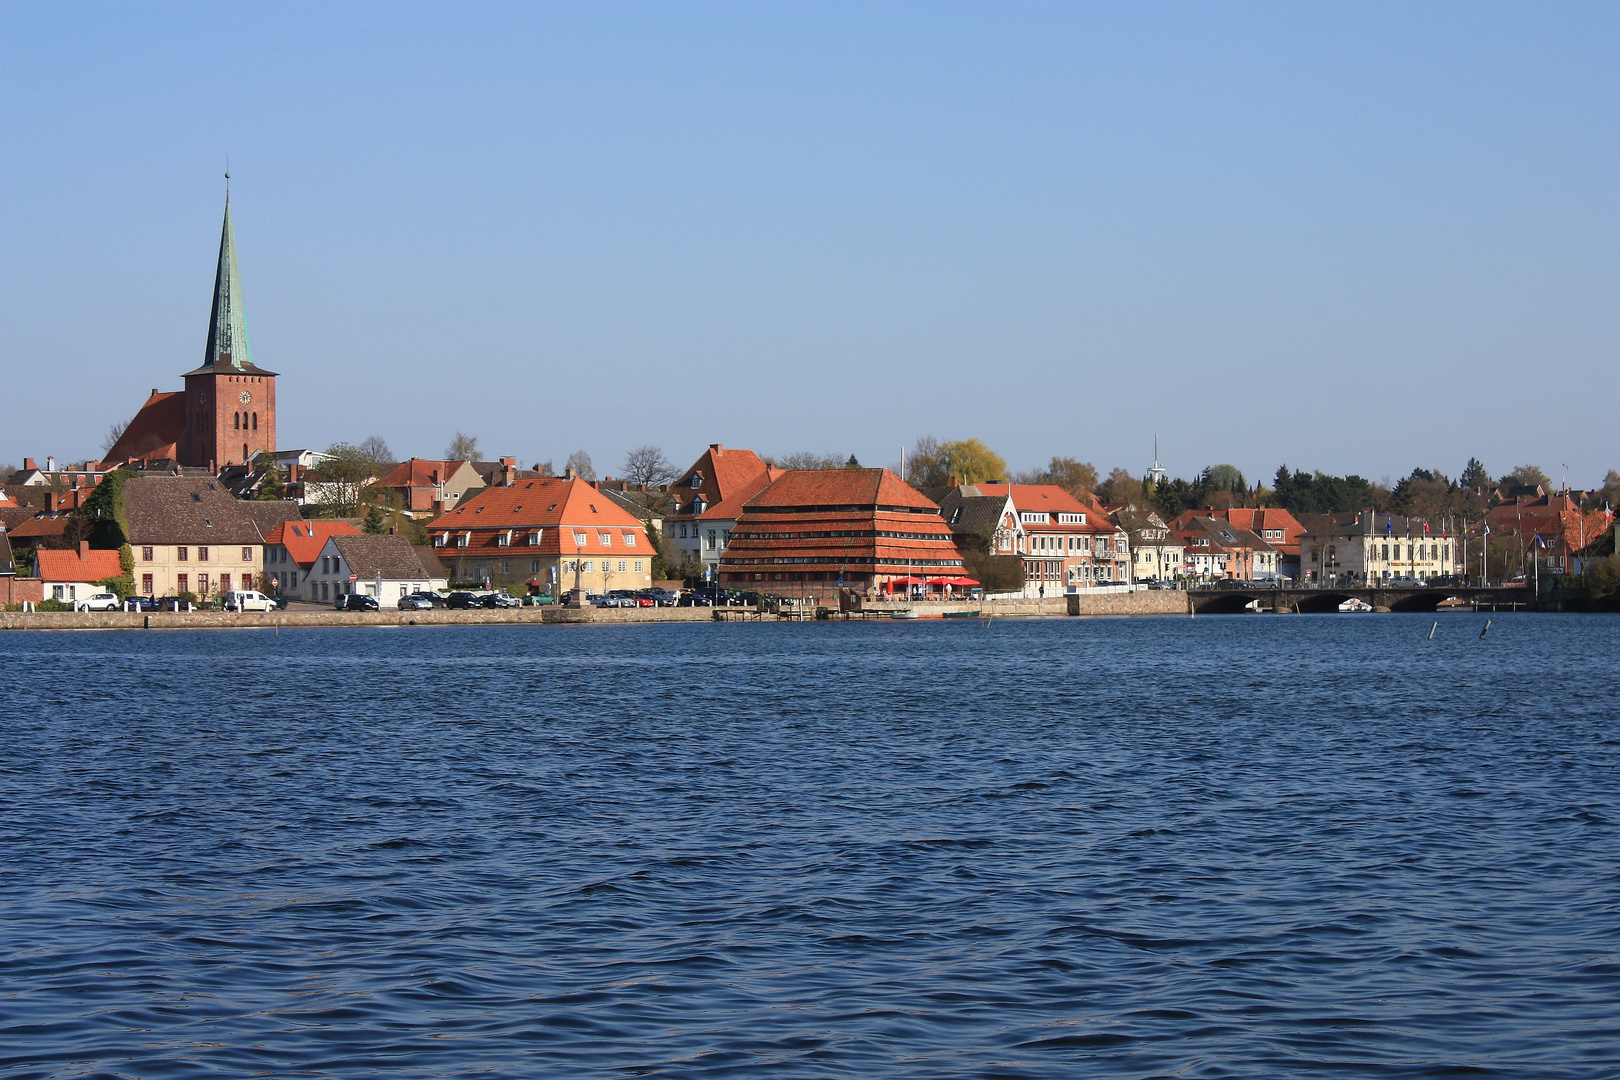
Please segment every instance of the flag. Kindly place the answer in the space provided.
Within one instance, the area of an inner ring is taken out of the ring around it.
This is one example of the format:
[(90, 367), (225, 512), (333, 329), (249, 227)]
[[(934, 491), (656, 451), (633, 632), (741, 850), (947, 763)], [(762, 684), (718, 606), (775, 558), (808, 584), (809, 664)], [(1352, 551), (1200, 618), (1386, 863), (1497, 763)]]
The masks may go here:
[(1423, 531), (1426, 536), (1430, 534), (1430, 525), (1427, 519), (1424, 519), (1423, 524)]
[(1534, 536), (1535, 546), (1545, 549), (1547, 546), (1543, 539), (1538, 533)]
[(1392, 535), (1392, 517), (1386, 517), (1386, 536)]

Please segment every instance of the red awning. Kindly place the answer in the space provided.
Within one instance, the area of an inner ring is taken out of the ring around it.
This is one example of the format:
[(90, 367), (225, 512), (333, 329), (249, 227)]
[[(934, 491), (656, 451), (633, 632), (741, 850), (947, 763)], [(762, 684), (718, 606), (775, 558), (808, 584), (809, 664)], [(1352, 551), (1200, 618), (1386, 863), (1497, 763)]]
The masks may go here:
[(892, 585), (929, 584), (926, 578), (907, 576), (891, 579), (887, 584)]
[(954, 578), (948, 578), (930, 579), (928, 584), (933, 585), (950, 585), (954, 587), (958, 586), (973, 587), (979, 586), (980, 582), (974, 579), (963, 577), (956, 577)]

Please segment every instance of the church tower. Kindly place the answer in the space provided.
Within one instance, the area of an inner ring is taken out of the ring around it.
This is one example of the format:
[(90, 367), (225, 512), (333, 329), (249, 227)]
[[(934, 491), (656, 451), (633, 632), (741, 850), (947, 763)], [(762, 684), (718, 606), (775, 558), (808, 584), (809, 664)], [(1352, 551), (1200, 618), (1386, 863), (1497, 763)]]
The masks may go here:
[(178, 461), (183, 465), (217, 468), (229, 464), (244, 464), (258, 451), (273, 452), (276, 448), (276, 373), (257, 367), (252, 362), (228, 193), (204, 364), (184, 374), (184, 432), (178, 444)]

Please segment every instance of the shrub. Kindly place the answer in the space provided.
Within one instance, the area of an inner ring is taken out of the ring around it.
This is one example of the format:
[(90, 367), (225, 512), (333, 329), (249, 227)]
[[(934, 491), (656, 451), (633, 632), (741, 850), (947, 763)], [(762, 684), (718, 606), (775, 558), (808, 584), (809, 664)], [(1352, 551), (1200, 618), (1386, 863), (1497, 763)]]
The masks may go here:
[(1593, 560), (1587, 564), (1584, 575), (1584, 585), (1588, 597), (1594, 601), (1607, 599), (1620, 593), (1620, 554), (1612, 554), (1601, 559)]

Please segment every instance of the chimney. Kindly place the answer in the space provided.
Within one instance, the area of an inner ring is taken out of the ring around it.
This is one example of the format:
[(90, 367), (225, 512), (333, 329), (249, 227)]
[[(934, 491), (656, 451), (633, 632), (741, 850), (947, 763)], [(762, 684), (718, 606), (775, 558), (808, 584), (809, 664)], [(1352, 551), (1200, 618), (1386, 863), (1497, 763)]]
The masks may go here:
[(151, 392), (151, 396), (153, 397), (157, 396), (159, 392), (159, 388), (152, 388)]
[(951, 475), (949, 479), (949, 486), (952, 488), (957, 488), (961, 486), (961, 477), (958, 475)]
[(288, 474), (289, 476), (289, 483), (297, 483), (300, 467), (296, 461), (289, 464)]
[(47, 457), (47, 465), (46, 472), (52, 472), (56, 471), (56, 461), (53, 454)]
[(502, 457), (498, 460), (502, 466), (509, 468), (515, 468), (517, 464), (517, 459), (514, 457)]
[(712, 454), (716, 456), (722, 455), (724, 453), (722, 445), (718, 443), (709, 444), (709, 449)]
[(30, 457), (24, 458), (24, 470), (33, 471), (37, 469), (36, 460)]
[(570, 466), (565, 469), (565, 478), (570, 481), (577, 478), (577, 473), (575, 467)]
[(78, 553), (81, 560), (87, 559), (90, 551), (90, 546), (89, 542), (85, 540), (81, 540), (78, 544)]

